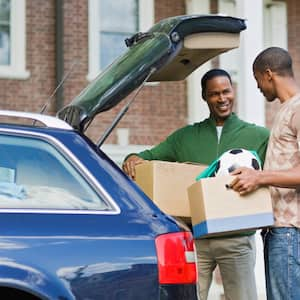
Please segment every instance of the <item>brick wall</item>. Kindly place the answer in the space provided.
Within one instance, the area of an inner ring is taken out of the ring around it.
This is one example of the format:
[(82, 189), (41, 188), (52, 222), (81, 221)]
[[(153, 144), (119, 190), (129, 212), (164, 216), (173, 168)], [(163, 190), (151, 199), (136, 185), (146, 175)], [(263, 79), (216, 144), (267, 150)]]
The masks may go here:
[(86, 78), (88, 73), (88, 0), (64, 0), (64, 64), (65, 74), (70, 74), (67, 79), (64, 85), (64, 99), (65, 104), (70, 102), (88, 83)]
[[(121, 122), (118, 124), (117, 128), (130, 128), (129, 142), (133, 144), (139, 144), (152, 145), (162, 141), (165, 137), (176, 129), (186, 124), (187, 113), (186, 90), (186, 81), (170, 82), (161, 83), (155, 86), (145, 86), (140, 93)], [(156, 22), (164, 18), (172, 16), (185, 14), (185, 0), (156, 0), (155, 5), (155, 18)], [(99, 122), (93, 122), (90, 129), (87, 131), (90, 136), (100, 136), (99, 133), (103, 131), (110, 123), (112, 119), (125, 103), (121, 103), (110, 112), (106, 112), (96, 117)], [(107, 141), (109, 143), (115, 143), (116, 139), (115, 130)]]
[[(33, 0), (26, 0), (26, 40), (27, 44), (26, 57), (26, 67), (31, 76), (26, 80), (14, 80), (0, 79), (0, 101), (2, 109), (12, 109), (39, 112), (56, 87), (55, 70), (55, 1)], [(145, 86), (117, 128), (130, 128), (130, 143), (137, 144), (156, 144), (177, 128), (186, 124), (187, 118), (186, 81), (166, 82), (153, 86)], [(88, 71), (88, 0), (64, 0), (64, 70), (65, 74), (73, 68), (64, 86), (64, 104), (69, 103), (88, 83), (86, 78)], [(294, 60), (296, 77), (300, 79), (300, 44), (297, 34), (300, 23), (298, 16), (300, 12), (300, 6), (297, 0), (286, 0), (288, 15), (288, 46)], [(171, 16), (185, 14), (185, 0), (155, 0), (155, 21)], [(124, 104), (122, 103), (111, 111), (98, 115), (86, 133), (92, 138), (97, 139), (110, 124), (114, 117)], [(278, 108), (278, 104), (266, 104), (267, 118), (267, 126), (271, 127), (274, 114)], [(211, 0), (211, 12), (217, 12), (217, 0)], [(115, 129), (107, 142), (116, 143)], [(53, 105), (48, 108), (47, 113), (55, 114), (55, 106)], [(214, 60), (214, 65), (218, 63)]]
[[(39, 112), (56, 87), (55, 68), (55, 1), (27, 0), (26, 14), (27, 44), (27, 68), (30, 72), (30, 78), (26, 80), (8, 80), (0, 79), (0, 101), (2, 108)], [(186, 89), (186, 81), (170, 82), (161, 83), (155, 86), (145, 86), (138, 96), (134, 103), (120, 123), (117, 128), (130, 128), (130, 143), (137, 144), (156, 144), (177, 128), (186, 124), (187, 112)], [(69, 103), (88, 83), (86, 76), (88, 72), (88, 13), (87, 0), (64, 0), (64, 69), (65, 75), (72, 70), (63, 86), (64, 96), (64, 104)], [(160, 0), (155, 2), (155, 21), (171, 16), (185, 14), (185, 0)], [(124, 104), (122, 103), (111, 111), (98, 115), (87, 131), (88, 135), (93, 139), (97, 139), (110, 124), (112, 120)], [(55, 96), (46, 112), (55, 115)], [(112, 143), (117, 142), (114, 130), (107, 142)]]
[[(130, 128), (129, 142), (133, 144), (145, 144), (152, 145), (157, 143), (163, 139), (174, 130), (186, 124), (187, 111), (186, 94), (186, 84), (183, 80), (182, 82), (173, 82), (163, 83), (153, 86), (145, 86), (141, 91), (127, 113), (123, 118), (116, 128)], [(87, 6), (85, 1), (69, 0), (65, 2), (65, 69), (66, 73), (71, 67), (74, 61), (79, 62), (79, 66), (72, 73), (64, 87), (65, 91), (65, 104), (72, 99), (79, 93), (82, 88), (88, 84), (85, 79), (87, 72), (88, 57), (87, 38)], [(126, 102), (122, 102), (116, 107), (110, 111), (98, 115), (87, 130), (88, 136), (95, 140), (99, 138)], [(161, 0), (155, 2), (155, 16), (156, 22), (167, 17), (184, 14), (185, 10), (184, 0)], [(116, 143), (116, 130), (114, 130), (106, 142), (109, 143)], [(128, 98), (133, 97), (134, 91)]]
[(26, 67), (30, 72), (30, 78), (26, 80), (16, 80), (0, 79), (0, 101), (2, 109), (12, 109), (28, 111), (39, 112), (54, 88), (55, 76), (55, 66), (53, 65), (54, 57), (54, 10), (53, 1), (33, 0), (27, 1), (26, 14), (27, 30), (26, 35), (27, 39), (26, 60)]

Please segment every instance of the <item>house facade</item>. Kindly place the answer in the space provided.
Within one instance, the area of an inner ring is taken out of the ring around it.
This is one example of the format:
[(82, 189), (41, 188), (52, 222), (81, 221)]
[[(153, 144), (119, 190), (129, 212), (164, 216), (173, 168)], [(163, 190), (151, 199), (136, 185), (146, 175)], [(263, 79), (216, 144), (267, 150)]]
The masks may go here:
[[(300, 77), (300, 62), (297, 39), (297, 12), (300, 6), (296, 0), (279, 1), (275, 0), (136, 0), (109, 1), (105, 0), (59, 0), (55, 1), (31, 0), (0, 0), (0, 101), (2, 109), (13, 109), (54, 114), (63, 106), (68, 103), (100, 72), (116, 57), (126, 50), (124, 39), (137, 31), (145, 31), (155, 22), (173, 15), (219, 13), (245, 18), (248, 28), (242, 33), (240, 47), (206, 63), (184, 81), (147, 84), (138, 95), (134, 103), (104, 145), (112, 153), (128, 152), (128, 145), (134, 150), (156, 144), (177, 128), (200, 120), (206, 117), (208, 113), (206, 105), (201, 98), (200, 83), (201, 75), (210, 68), (216, 66), (227, 69), (232, 76), (236, 87), (237, 95), (236, 112), (246, 120), (271, 127), (276, 105), (267, 105), (256, 87), (251, 68), (252, 62), (257, 53), (264, 48), (271, 45), (282, 46), (290, 51), (294, 59), (296, 76)], [(112, 110), (97, 116), (87, 132), (92, 139), (98, 139), (110, 123), (124, 103)]]

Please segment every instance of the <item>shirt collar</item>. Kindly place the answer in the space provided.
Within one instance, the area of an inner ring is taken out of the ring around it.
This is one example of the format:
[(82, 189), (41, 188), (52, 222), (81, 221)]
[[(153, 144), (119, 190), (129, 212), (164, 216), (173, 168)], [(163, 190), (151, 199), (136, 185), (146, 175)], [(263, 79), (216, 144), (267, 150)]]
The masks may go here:
[[(235, 113), (231, 113), (231, 115), (226, 119), (224, 123), (223, 128), (235, 123), (235, 122), (239, 120), (239, 119)], [(216, 125), (217, 127), (216, 122), (213, 116), (211, 114), (209, 118), (210, 120), (215, 127)]]

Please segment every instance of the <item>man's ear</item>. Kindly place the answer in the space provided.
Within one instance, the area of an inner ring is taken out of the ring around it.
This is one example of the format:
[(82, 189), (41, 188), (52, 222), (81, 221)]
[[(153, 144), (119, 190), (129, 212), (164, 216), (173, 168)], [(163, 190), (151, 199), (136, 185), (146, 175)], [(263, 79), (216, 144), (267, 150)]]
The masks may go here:
[(202, 91), (202, 98), (205, 102), (206, 100), (206, 99), (204, 91)]
[(267, 68), (264, 72), (265, 75), (268, 80), (272, 80), (272, 79), (274, 75), (273, 71), (271, 69)]

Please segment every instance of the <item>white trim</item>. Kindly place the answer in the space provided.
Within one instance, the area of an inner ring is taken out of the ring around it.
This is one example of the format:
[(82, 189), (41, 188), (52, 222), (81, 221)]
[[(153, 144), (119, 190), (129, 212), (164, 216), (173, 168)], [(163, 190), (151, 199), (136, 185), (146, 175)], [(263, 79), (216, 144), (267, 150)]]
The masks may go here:
[(19, 208), (13, 209), (15, 208), (0, 208), (0, 214), (5, 213), (27, 213), (48, 214), (58, 214), (78, 215), (76, 214), (83, 215), (116, 215), (120, 214), (120, 208), (118, 211), (110, 210), (112, 211), (98, 210), (94, 210), (88, 209), (84, 210), (76, 209), (45, 209), (39, 208), (41, 209), (35, 209), (29, 208), (27, 209), (23, 208), (24, 209)]
[(30, 76), (30, 72), (26, 70), (26, 20), (25, 16), (26, 8), (26, 0), (11, 0), (11, 18), (10, 22), (11, 34), (11, 65), (7, 66), (0, 65), (0, 78), (21, 79), (26, 79)]
[[(231, 77), (233, 82), (238, 83), (239, 81), (239, 73), (238, 75), (239, 61), (240, 49), (233, 49), (226, 53), (221, 54), (219, 57), (220, 68), (224, 69), (225, 70), (229, 73)], [(219, 12), (223, 15), (231, 16), (236, 17), (236, 9), (235, 0), (219, 0), (218, 2)]]
[[(201, 93), (201, 79), (205, 72), (211, 68), (211, 62), (209, 61), (201, 66), (190, 75), (187, 80), (187, 88), (188, 114), (187, 119), (188, 117), (188, 123), (192, 124), (192, 123), (201, 121), (209, 116), (209, 111), (208, 107), (206, 103), (202, 98)], [(200, 1), (196, 0), (186, 0), (186, 8), (187, 14), (208, 14), (210, 11), (210, 0), (204, 0)]]
[(239, 61), (239, 72), (241, 75), (238, 85), (238, 109), (237, 114), (243, 119), (249, 122), (252, 122), (264, 126), (265, 124), (265, 102), (263, 97), (257, 88), (257, 85), (253, 76), (252, 67), (253, 62), (258, 53), (263, 49), (263, 0), (251, 0), (253, 1), (236, 0), (236, 6), (237, 16), (246, 19), (247, 29), (241, 33), (241, 41)]
[(265, 35), (264, 45), (265, 47), (276, 46), (286, 49), (288, 48), (287, 33), (287, 6), (286, 2), (281, 1), (277, 1), (265, 0), (264, 11), (264, 37)]
[(145, 32), (143, 31), (148, 31), (150, 28), (154, 23), (154, 1), (152, 0), (139, 0), (139, 31)]
[[(100, 23), (100, 19), (99, 15), (100, 9), (100, 0), (88, 0), (88, 43), (89, 47), (88, 56), (88, 68), (87, 80), (91, 81), (102, 71), (99, 70), (100, 62), (100, 45), (99, 41)], [(139, 0), (139, 31), (145, 31), (149, 29), (153, 25), (154, 19), (154, 0)]]
[(16, 111), (0, 110), (0, 116), (2, 116), (7, 117), (5, 116), (14, 117), (28, 119), (41, 122), (42, 123), (48, 127), (55, 128), (70, 130), (74, 130), (73, 129), (69, 124), (62, 120), (52, 116), (39, 114), (35, 113), (25, 112)]
[(88, 65), (89, 69), (87, 77), (89, 81), (93, 80), (99, 73), (100, 59), (100, 45), (97, 41), (97, 36), (100, 30), (99, 14), (100, 8), (100, 0), (89, 0), (88, 3), (88, 47), (89, 45), (88, 52)]
[(19, 79), (24, 80), (29, 78), (30, 76), (30, 72), (26, 70), (18, 70), (12, 66), (0, 66), (0, 78), (11, 79)]

